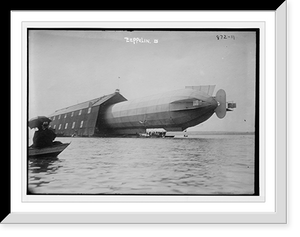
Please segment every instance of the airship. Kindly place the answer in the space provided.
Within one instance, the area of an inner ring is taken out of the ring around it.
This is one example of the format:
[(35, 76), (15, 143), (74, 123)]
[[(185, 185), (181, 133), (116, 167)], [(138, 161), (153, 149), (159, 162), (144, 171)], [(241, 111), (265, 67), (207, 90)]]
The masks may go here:
[(58, 136), (85, 136), (89, 137), (94, 136), (134, 136), (140, 134), (145, 133), (147, 129), (163, 129), (168, 132), (173, 131), (183, 131), (204, 122), (214, 115), (221, 119), (225, 117), (227, 111), (231, 111), (236, 107), (236, 103), (226, 101), (226, 93), (223, 89), (219, 89), (215, 95), (212, 95), (216, 85), (207, 85), (205, 86), (186, 86), (185, 88), (153, 95), (142, 98), (132, 100), (128, 100), (117, 90), (111, 94), (78, 104), (57, 110), (49, 116), (52, 121), (51, 126), (56, 132)]

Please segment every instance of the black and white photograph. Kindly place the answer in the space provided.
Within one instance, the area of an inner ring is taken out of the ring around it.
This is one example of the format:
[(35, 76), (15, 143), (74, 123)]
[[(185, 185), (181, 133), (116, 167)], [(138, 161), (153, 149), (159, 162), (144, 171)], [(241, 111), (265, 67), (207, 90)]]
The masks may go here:
[(259, 195), (258, 104), (259, 98), (259, 29), (253, 28), (130, 28), (27, 28), (27, 35), (27, 168), (27, 195), (180, 195), (237, 196)]

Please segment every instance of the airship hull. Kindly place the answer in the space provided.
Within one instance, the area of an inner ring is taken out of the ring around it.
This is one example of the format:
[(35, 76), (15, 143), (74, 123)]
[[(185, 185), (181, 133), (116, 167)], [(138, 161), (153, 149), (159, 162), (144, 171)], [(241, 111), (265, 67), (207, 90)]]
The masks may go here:
[(147, 128), (163, 128), (167, 131), (182, 131), (189, 127), (194, 126), (203, 122), (210, 118), (213, 114), (218, 105), (216, 100), (212, 97), (202, 92), (189, 89), (184, 89), (173, 92), (161, 94), (131, 101), (127, 101), (112, 105), (108, 107), (104, 114), (104, 121), (109, 132), (113, 134), (134, 134), (142, 132)]

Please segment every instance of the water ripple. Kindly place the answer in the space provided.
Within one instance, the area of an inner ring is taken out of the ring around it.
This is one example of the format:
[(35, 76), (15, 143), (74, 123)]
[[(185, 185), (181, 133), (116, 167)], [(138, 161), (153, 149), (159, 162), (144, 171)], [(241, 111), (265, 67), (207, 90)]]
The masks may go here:
[(56, 159), (39, 160), (35, 159), (28, 161), (29, 176), (28, 181), (28, 188), (33, 193), (62, 194), (181, 194), (252, 194), (254, 190), (254, 136), (231, 135), (227, 136), (207, 136), (209, 135), (186, 139), (152, 139), (130, 138), (59, 138), (64, 142), (72, 141), (71, 145)]

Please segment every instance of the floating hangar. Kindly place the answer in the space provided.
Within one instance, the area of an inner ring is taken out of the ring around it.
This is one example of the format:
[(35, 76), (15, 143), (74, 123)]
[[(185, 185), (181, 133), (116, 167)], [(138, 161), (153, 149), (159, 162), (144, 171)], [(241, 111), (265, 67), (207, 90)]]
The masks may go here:
[(168, 92), (129, 101), (116, 90), (114, 93), (81, 103), (61, 109), (57, 110), (48, 117), (52, 120), (50, 128), (55, 129), (57, 136), (80, 136), (84, 137), (101, 136), (129, 136), (147, 132), (146, 129), (155, 128), (162, 128), (168, 131), (183, 131), (188, 128), (199, 124), (207, 120), (215, 113), (220, 118), (225, 117), (227, 111), (231, 111), (237, 104), (226, 102), (226, 94), (224, 90), (220, 89), (215, 96), (212, 96), (215, 86), (209, 85), (207, 86), (188, 86), (183, 89)]

